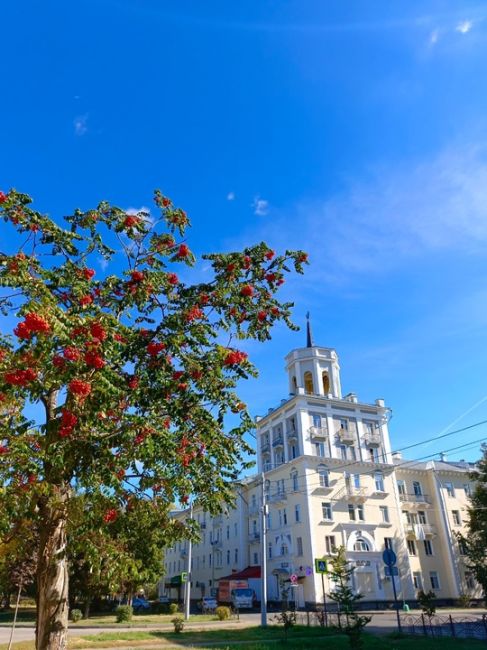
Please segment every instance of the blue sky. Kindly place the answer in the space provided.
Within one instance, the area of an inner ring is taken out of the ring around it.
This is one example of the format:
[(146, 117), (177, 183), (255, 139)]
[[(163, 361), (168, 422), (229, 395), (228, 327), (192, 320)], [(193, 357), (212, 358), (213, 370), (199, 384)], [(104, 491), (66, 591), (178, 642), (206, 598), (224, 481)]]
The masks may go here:
[[(37, 207), (58, 217), (77, 207), (86, 208), (105, 198), (127, 208), (149, 205), (153, 188), (160, 187), (189, 213), (193, 222), (190, 244), (196, 252), (233, 249), (263, 239), (275, 248), (305, 248), (312, 262), (305, 276), (287, 283), (283, 295), (296, 301), (295, 321), (303, 325), (305, 312), (310, 309), (316, 342), (338, 349), (344, 392), (354, 391), (366, 402), (382, 396), (393, 410), (391, 429), (394, 448), (427, 438), (446, 430), (487, 419), (487, 253), (487, 85), (487, 5), (462, 2), (353, 2), (313, 0), (182, 1), (158, 0), (83, 0), (79, 2), (25, 0), (3, 6), (0, 57), (2, 74), (0, 188), (14, 187), (34, 195)], [(304, 343), (304, 336), (279, 329), (270, 344), (248, 346), (262, 376), (241, 388), (254, 414), (262, 413), (286, 395), (283, 355)], [(412, 458), (487, 436), (486, 425), (416, 450)], [(451, 458), (476, 458), (476, 449), (451, 454)]]

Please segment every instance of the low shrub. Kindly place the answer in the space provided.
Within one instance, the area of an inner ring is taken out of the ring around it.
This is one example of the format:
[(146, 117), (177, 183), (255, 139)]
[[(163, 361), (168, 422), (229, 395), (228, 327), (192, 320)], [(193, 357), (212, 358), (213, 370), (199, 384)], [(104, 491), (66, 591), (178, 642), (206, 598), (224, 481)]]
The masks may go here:
[(215, 609), (215, 613), (219, 620), (225, 620), (229, 619), (231, 615), (231, 611), (229, 607), (227, 606), (219, 606)]
[(133, 616), (133, 607), (129, 605), (119, 605), (115, 611), (116, 615), (116, 620), (118, 623), (131, 621)]
[(83, 617), (83, 614), (81, 610), (79, 609), (72, 609), (70, 615), (71, 620), (76, 623), (76, 622), (80, 621)]
[(184, 625), (184, 620), (181, 616), (177, 616), (170, 620), (173, 624), (175, 633), (180, 633), (183, 631)]
[(169, 613), (171, 614), (175, 614), (179, 611), (179, 607), (177, 603), (170, 603), (169, 606)]
[[(160, 602), (156, 603), (155, 604), (153, 608), (156, 614), (169, 614), (170, 613), (170, 604), (168, 603), (158, 603)], [(171, 612), (175, 614), (177, 612)]]

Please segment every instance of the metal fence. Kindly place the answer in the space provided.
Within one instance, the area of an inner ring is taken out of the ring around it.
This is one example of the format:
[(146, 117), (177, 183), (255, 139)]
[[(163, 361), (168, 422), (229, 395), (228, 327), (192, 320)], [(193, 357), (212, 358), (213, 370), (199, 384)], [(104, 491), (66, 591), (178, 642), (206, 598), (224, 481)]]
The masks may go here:
[(450, 615), (435, 615), (430, 617), (424, 614), (418, 615), (401, 615), (401, 621), (404, 634), (420, 635), (434, 637), (448, 637), (487, 640), (487, 618), (485, 614), (481, 616), (474, 616), (454, 617)]

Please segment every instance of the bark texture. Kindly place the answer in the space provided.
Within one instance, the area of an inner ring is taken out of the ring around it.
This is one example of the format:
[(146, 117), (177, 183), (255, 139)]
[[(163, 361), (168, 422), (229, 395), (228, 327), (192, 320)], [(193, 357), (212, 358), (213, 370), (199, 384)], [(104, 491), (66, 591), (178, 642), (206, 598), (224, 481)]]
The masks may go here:
[(67, 634), (69, 607), (68, 594), (68, 572), (66, 546), (67, 503), (69, 496), (69, 486), (61, 486), (53, 489), (53, 493), (40, 505), (41, 524), (40, 543), (37, 573), (37, 605), (36, 650), (64, 650), (67, 646)]

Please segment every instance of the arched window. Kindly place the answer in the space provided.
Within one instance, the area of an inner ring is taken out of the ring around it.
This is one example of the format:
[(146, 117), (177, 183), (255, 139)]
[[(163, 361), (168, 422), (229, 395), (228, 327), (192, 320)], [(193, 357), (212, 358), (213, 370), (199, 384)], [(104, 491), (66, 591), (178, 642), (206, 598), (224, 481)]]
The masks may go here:
[(354, 551), (368, 552), (370, 551), (370, 547), (368, 542), (364, 539), (364, 538), (361, 537), (357, 538), (354, 544)]
[(314, 394), (314, 390), (313, 383), (312, 374), (309, 370), (304, 373), (304, 381), (305, 393), (310, 394)]
[(325, 396), (329, 394), (330, 392), (330, 382), (329, 377), (327, 372), (323, 372), (322, 375), (323, 391)]
[(294, 375), (292, 378), (292, 384), (293, 392), (296, 393), (297, 391), (297, 383), (296, 378)]
[(326, 466), (322, 465), (318, 466), (317, 470), (319, 477), (319, 483), (320, 487), (324, 487), (328, 488), (329, 486), (329, 471)]

